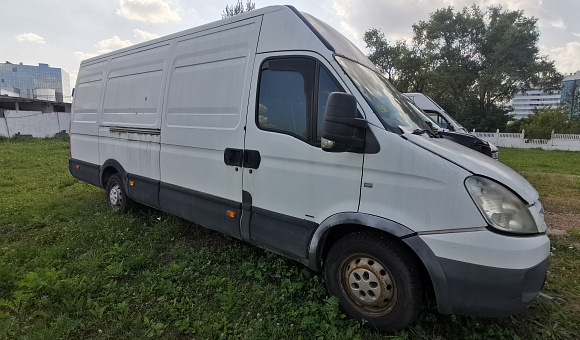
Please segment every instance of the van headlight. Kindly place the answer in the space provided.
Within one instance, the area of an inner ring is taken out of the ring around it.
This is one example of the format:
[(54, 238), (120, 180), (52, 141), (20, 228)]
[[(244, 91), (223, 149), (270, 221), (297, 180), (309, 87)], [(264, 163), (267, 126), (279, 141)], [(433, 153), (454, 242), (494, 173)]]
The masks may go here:
[(539, 230), (534, 219), (526, 205), (522, 200), (511, 191), (504, 186), (496, 182), (486, 178), (478, 176), (471, 176), (466, 179), (465, 185), (469, 193), (489, 225), (503, 232), (523, 234), (530, 234), (539, 233)]

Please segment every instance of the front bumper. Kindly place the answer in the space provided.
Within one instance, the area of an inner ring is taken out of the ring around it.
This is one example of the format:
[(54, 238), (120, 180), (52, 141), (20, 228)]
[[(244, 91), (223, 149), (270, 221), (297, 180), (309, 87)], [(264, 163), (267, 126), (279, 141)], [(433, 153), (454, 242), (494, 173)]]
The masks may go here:
[(549, 259), (549, 240), (545, 234), (531, 237), (516, 237), (500, 235), (487, 231), (441, 234), (422, 236), (416, 236), (405, 239), (406, 243), (414, 250), (423, 262), (431, 278), (437, 299), (438, 310), (442, 313), (489, 317), (502, 317), (515, 314), (531, 303), (541, 290), (545, 281)]
[(451, 296), (451, 313), (456, 314), (489, 317), (502, 317), (516, 314), (531, 303), (541, 290), (545, 281), (548, 265), (548, 258), (535, 266), (525, 269), (510, 269), (486, 267), (463, 262), (439, 258), (438, 260), (445, 274)]

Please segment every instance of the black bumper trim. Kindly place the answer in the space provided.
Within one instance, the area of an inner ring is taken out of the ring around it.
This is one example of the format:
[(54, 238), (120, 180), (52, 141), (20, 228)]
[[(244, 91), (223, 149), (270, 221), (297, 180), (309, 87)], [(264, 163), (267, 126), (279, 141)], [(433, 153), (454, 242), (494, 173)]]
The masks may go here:
[(515, 314), (531, 303), (541, 290), (545, 281), (549, 261), (548, 257), (533, 267), (522, 269), (516, 269), (496, 268), (437, 257), (427, 245), (419, 236), (412, 236), (402, 240), (413, 249), (425, 266), (430, 276), (435, 292), (439, 312), (445, 314), (455, 314), (486, 317), (503, 317)]
[(69, 171), (73, 177), (77, 179), (88, 183), (100, 188), (102, 188), (99, 178), (99, 171), (100, 167), (98, 165), (70, 158), (69, 161)]
[(522, 269), (515, 269), (495, 268), (442, 258), (438, 258), (448, 280), (448, 288), (451, 294), (452, 313), (457, 314), (487, 317), (503, 317), (516, 314), (532, 302), (542, 288), (545, 281), (548, 266), (549, 258), (530, 268)]

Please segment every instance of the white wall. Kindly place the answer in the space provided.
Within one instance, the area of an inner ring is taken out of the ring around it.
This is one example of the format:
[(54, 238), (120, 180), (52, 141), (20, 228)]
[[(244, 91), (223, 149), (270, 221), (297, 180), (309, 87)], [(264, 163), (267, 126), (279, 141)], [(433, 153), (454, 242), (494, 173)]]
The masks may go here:
[(0, 136), (4, 137), (8, 137), (8, 132), (6, 120), (5, 118), (0, 118)]
[(19, 133), (22, 135), (32, 135), (32, 137), (41, 138), (53, 137), (58, 133), (64, 130), (69, 133), (70, 113), (58, 112), (43, 113), (39, 111), (24, 111), (6, 110), (4, 114), (5, 118), (0, 118), (0, 136), (8, 137), (12, 137)]

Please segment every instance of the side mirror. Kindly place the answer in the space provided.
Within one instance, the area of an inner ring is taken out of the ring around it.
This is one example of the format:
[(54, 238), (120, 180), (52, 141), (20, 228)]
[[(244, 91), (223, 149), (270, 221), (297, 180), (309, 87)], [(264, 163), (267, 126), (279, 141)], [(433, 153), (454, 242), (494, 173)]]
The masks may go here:
[(322, 130), (322, 136), (321, 145), (323, 150), (329, 152), (343, 152), (347, 151), (354, 152), (364, 152), (365, 142), (365, 133), (368, 126), (367, 121), (358, 114), (356, 98), (350, 94), (339, 92), (334, 92), (329, 95), (325, 111), (325, 115)]

